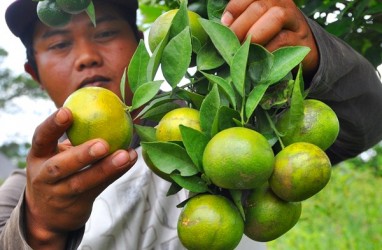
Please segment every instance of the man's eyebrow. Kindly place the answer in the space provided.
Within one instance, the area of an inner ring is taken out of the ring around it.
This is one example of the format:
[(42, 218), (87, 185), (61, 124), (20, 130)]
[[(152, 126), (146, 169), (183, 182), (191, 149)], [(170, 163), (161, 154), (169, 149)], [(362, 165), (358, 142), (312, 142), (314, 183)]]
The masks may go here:
[[(101, 24), (107, 22), (111, 22), (117, 20), (122, 20), (122, 18), (121, 17), (109, 14), (105, 14), (107, 15), (100, 16), (100, 17), (96, 19), (96, 25)], [(89, 22), (89, 26), (90, 26), (94, 27), (93, 23)]]
[(49, 30), (45, 32), (42, 36), (43, 39), (46, 39), (53, 36), (58, 35), (64, 35), (69, 33), (69, 31), (65, 29), (51, 29), (53, 30)]

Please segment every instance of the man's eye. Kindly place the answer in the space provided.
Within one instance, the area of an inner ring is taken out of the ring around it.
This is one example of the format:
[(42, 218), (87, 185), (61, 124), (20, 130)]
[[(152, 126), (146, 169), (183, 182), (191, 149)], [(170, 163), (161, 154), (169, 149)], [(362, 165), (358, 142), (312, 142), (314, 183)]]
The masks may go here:
[(98, 32), (100, 33), (96, 34), (96, 38), (102, 39), (103, 38), (109, 38), (115, 36), (118, 32), (114, 30), (107, 30), (109, 31)]
[(56, 43), (49, 47), (50, 50), (61, 50), (66, 48), (70, 46), (70, 42), (58, 42), (60, 43)]

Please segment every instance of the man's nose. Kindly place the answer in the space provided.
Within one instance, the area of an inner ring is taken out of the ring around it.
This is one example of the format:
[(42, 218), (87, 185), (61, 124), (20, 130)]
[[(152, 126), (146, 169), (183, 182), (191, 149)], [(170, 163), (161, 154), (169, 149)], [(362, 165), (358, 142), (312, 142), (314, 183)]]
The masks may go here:
[(102, 65), (103, 61), (102, 57), (96, 45), (90, 41), (82, 41), (77, 44), (76, 53), (77, 51), (77, 56), (75, 64), (76, 69), (80, 71), (90, 67), (97, 67)]

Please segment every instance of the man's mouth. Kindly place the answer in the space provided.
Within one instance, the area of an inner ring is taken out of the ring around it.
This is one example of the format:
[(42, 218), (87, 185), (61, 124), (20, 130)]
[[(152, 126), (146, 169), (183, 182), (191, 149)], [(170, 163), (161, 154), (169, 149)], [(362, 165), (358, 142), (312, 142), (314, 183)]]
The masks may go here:
[(90, 77), (83, 80), (80, 85), (80, 88), (84, 87), (93, 86), (101, 87), (106, 84), (110, 81), (110, 79), (102, 76), (93, 76), (95, 77)]

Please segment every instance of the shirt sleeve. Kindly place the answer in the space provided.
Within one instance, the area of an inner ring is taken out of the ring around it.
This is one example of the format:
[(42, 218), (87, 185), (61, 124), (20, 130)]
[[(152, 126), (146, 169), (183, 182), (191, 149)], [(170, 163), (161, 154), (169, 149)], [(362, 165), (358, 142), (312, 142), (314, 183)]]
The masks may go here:
[[(32, 249), (26, 241), (25, 232), (25, 212), (24, 205), (25, 201), (24, 197), (26, 178), (26, 174), (24, 170), (18, 170), (10, 175), (0, 189), (0, 249), (14, 249), (27, 250)], [(84, 226), (80, 229), (69, 233), (66, 249), (77, 249), (82, 239), (84, 231)]]
[(308, 97), (320, 100), (329, 105), (336, 113), (339, 119), (340, 125), (340, 132), (338, 137), (334, 144), (326, 151), (333, 164), (353, 157), (368, 149), (382, 140), (382, 127), (379, 121), (382, 121), (382, 85), (376, 69), (362, 56), (340, 39), (328, 33), (314, 21), (308, 19), (309, 24), (314, 35), (319, 50), (320, 60), (318, 71), (312, 80), (310, 84)]

